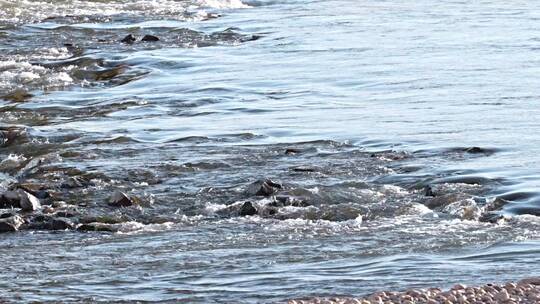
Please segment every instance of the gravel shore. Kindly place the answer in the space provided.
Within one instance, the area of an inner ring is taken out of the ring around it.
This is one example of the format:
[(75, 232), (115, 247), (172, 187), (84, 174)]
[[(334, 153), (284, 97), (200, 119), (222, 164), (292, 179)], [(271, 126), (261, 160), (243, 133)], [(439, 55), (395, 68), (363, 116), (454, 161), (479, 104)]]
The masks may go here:
[(508, 304), (519, 303), (540, 303), (540, 277), (534, 277), (521, 280), (517, 282), (509, 282), (505, 284), (486, 284), (481, 286), (469, 287), (461, 284), (457, 284), (449, 290), (444, 291), (438, 288), (416, 289), (412, 289), (402, 292), (381, 291), (362, 298), (339, 297), (323, 298), (309, 298), (288, 300), (289, 304), (374, 304), (413, 304), (417, 303), (436, 304), (440, 303), (447, 304), (457, 303), (462, 304), (504, 303)]

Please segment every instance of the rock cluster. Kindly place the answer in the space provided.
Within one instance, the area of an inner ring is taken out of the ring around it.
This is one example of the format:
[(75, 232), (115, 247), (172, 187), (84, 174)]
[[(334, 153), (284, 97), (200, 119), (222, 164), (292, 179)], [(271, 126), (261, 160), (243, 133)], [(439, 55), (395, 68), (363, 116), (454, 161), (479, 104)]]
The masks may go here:
[(300, 299), (290, 300), (286, 303), (293, 304), (363, 304), (414, 304), (418, 303), (433, 304), (452, 304), (456, 303), (463, 304), (476, 304), (497, 303), (516, 304), (520, 303), (527, 304), (540, 303), (540, 277), (524, 279), (516, 283), (509, 282), (503, 285), (495, 284), (488, 284), (477, 287), (468, 287), (459, 283), (449, 290), (445, 291), (438, 288), (418, 289), (413, 289), (402, 292), (381, 291), (363, 298), (341, 297)]
[[(90, 231), (108, 231), (112, 232), (116, 231), (119, 220), (114, 217), (97, 217), (86, 214), (87, 212), (83, 211), (77, 206), (68, 204), (62, 201), (53, 200), (50, 195), (46, 190), (39, 189), (35, 191), (31, 191), (32, 186), (18, 184), (8, 190), (0, 191), (0, 233), (11, 232), (15, 232), (23, 229), (38, 230), (69, 230)], [(114, 191), (107, 202), (110, 207), (117, 208), (139, 206), (140, 200), (134, 196), (130, 196), (120, 191)]]

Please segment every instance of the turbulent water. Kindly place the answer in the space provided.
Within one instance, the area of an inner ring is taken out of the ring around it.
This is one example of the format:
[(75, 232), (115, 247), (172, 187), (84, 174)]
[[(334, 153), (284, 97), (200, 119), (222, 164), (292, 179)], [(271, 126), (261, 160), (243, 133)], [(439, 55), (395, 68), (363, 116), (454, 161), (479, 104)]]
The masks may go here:
[[(61, 301), (181, 301), (197, 303), (268, 303), (315, 295), (362, 295), (378, 290), (511, 280), (540, 274), (540, 161), (539, 112), (540, 33), (537, 28), (540, 5), (533, 1), (408, 1), (154, 0), (36, 1), (0, 0), (0, 194), (22, 189), (40, 198), (42, 207), (31, 213), (9, 208), (0, 209), (0, 219), (18, 214), (24, 222), (16, 232), (0, 234), (0, 302)], [(124, 207), (109, 205), (114, 191), (123, 191), (134, 204)], [(69, 222), (67, 227), (49, 224), (60, 218)]]

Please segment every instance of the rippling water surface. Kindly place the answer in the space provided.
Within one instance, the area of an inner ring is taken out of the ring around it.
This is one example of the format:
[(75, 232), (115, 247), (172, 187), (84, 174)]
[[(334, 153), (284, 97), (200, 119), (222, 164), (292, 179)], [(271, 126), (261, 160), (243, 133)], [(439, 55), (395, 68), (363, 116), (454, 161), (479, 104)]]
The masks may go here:
[[(0, 251), (3, 269), (0, 273), (0, 301), (185, 301), (204, 303), (266, 303), (313, 295), (361, 295), (378, 290), (511, 280), (540, 274), (540, 187), (539, 87), (540, 57), (539, 4), (529, 1), (366, 1), (166, 0), (34, 1), (0, 0), (0, 192), (21, 188), (43, 194), (43, 209), (23, 216), (26, 222), (17, 233), (0, 233)], [(138, 204), (119, 209), (106, 203), (115, 190), (124, 191)], [(49, 217), (70, 217), (72, 229), (54, 231), (39, 223)], [(100, 231), (79, 231), (88, 223)]]

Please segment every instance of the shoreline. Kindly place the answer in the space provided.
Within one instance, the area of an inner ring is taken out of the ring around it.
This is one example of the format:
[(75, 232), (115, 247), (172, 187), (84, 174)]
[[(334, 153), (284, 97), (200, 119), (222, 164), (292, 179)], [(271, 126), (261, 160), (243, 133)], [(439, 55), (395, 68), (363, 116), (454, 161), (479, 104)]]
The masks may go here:
[(540, 277), (530, 277), (514, 282), (510, 281), (502, 284), (492, 283), (476, 286), (467, 286), (462, 284), (458, 284), (447, 290), (439, 288), (433, 287), (421, 289), (409, 289), (405, 291), (398, 292), (394, 291), (378, 291), (364, 297), (308, 297), (288, 300), (286, 304), (399, 304), (413, 304), (417, 303), (434, 304), (452, 304), (456, 303), (463, 304), (505, 303), (510, 304), (529, 304), (540, 303)]

